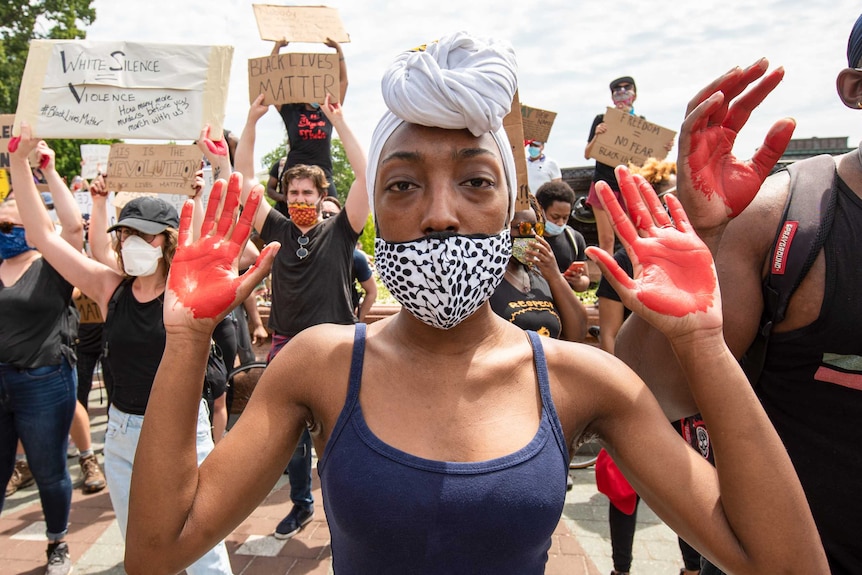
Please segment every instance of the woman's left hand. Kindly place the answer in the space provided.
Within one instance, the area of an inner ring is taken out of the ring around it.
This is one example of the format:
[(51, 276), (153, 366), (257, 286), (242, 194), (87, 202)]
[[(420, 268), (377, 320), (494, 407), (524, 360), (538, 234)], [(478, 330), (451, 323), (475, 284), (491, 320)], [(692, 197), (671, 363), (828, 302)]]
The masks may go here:
[(703, 330), (721, 333), (722, 319), (718, 282), (710, 251), (693, 229), (678, 199), (672, 195), (665, 196), (670, 212), (669, 216), (649, 183), (640, 176), (632, 176), (625, 167), (619, 166), (615, 171), (630, 214), (625, 213), (608, 185), (603, 182), (597, 183), (596, 189), (603, 204), (611, 217), (615, 230), (635, 266), (642, 266), (642, 275), (636, 279), (629, 278), (609, 253), (595, 247), (587, 247), (587, 255), (597, 263), (626, 306), (652, 324), (670, 339), (679, 336), (686, 336)]
[(191, 241), (192, 202), (188, 201), (184, 204), (181, 217), (177, 251), (172, 262), (165, 294), (164, 315), (165, 329), (170, 332), (202, 333), (211, 334), (214, 327), (232, 309), (246, 298), (268, 273), (279, 244), (274, 242), (264, 249), (253, 266), (240, 277), (237, 273), (238, 258), (250, 234), (254, 217), (261, 199), (261, 186), (254, 187), (237, 222), (236, 218), (242, 186), (242, 174), (233, 173), (227, 185), (222, 179), (217, 181), (212, 189), (199, 240)]

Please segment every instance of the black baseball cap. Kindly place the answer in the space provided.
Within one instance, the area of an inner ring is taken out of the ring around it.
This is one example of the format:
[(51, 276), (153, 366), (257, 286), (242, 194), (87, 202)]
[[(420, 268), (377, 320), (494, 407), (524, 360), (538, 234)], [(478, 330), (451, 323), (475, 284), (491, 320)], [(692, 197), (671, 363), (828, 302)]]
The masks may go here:
[(636, 86), (635, 82), (633, 78), (629, 76), (623, 76), (612, 81), (609, 86), (610, 90), (613, 91), (615, 87), (621, 84), (625, 84), (626, 83), (631, 84), (632, 88), (636, 91)]
[(109, 228), (108, 233), (122, 227), (127, 227), (146, 234), (159, 234), (169, 227), (179, 229), (179, 217), (175, 208), (170, 204), (161, 198), (144, 196), (132, 200), (122, 208), (117, 224)]

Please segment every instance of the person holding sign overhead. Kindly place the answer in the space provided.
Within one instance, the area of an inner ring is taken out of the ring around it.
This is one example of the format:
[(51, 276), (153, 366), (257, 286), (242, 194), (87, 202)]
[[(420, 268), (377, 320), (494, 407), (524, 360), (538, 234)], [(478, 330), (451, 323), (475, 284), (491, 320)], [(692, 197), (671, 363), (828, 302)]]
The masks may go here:
[(396, 315), (369, 325), (316, 325), (295, 336), (264, 371), (242, 417), (199, 468), (195, 462), (193, 428), (201, 386), (192, 376), (205, 366), (212, 327), (253, 289), (277, 257), (295, 246), (266, 246), (258, 266), (239, 278), (236, 260), (253, 224), (263, 187), (254, 186), (237, 222), (237, 198), (245, 182), (239, 173), (214, 188), (227, 191), (224, 210), (211, 201), (206, 220), (220, 224), (193, 243), (188, 232), (190, 213), (185, 209), (180, 243), (165, 294), (164, 319), (168, 340), (156, 379), (134, 469), (130, 528), (124, 566), (130, 575), (176, 574), (212, 543), (230, 533), (271, 492), (303, 431), (310, 428), (321, 457), (319, 468), (331, 538), (332, 570), (338, 575), (390, 573), (457, 574), (544, 574), (552, 539), (564, 507), (570, 448), (587, 436), (597, 435), (642, 495), (670, 525), (731, 573), (826, 573), (826, 560), (806, 500), (787, 454), (722, 337), (721, 296), (709, 250), (692, 230), (678, 200), (668, 196), (673, 218), (654, 208), (659, 199), (622, 166), (617, 173), (634, 221), (627, 220), (609, 187), (599, 183), (599, 191), (627, 248), (645, 267), (644, 279), (628, 279), (606, 252), (588, 247), (629, 307), (663, 331), (672, 342), (721, 455), (715, 469), (673, 432), (656, 400), (628, 367), (599, 349), (527, 333), (495, 314), (487, 301), (504, 276), (512, 248), (510, 234), (518, 190), (512, 146), (502, 126), (517, 87), (517, 64), (510, 44), (457, 33), (400, 55), (383, 79), (387, 111), (373, 134), (365, 180), (376, 222), (376, 266), (382, 280), (403, 306)]
[[(331, 138), (333, 127), (327, 116), (320, 111), (321, 102), (309, 102), (307, 103), (283, 104), (278, 108), (287, 132), (288, 150), (285, 170), (300, 164), (317, 166), (322, 169), (329, 183), (328, 196), (338, 196), (332, 176)], [(340, 43), (328, 37), (325, 44), (335, 49), (338, 55), (340, 93), (331, 96), (338, 96), (338, 103), (343, 105), (348, 85), (347, 69)], [(271, 197), (278, 202), (284, 202), (286, 190), (269, 192)], [(288, 40), (276, 41), (271, 55), (277, 55), (282, 48), (288, 45)]]

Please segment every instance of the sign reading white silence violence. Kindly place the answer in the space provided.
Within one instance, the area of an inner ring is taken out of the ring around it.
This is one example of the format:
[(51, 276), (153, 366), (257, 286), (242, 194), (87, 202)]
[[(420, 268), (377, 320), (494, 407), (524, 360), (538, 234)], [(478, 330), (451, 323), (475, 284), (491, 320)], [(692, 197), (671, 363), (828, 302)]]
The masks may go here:
[(131, 43), (122, 41), (102, 42), (75, 40), (32, 40), (19, 95), (14, 134), (19, 135), (21, 120), (29, 122), (35, 137), (44, 138), (196, 139), (204, 125), (209, 123), (214, 133), (222, 132), (233, 47)]
[(625, 113), (609, 106), (604, 116), (604, 122), (607, 126), (607, 131), (597, 136), (591, 152), (590, 157), (610, 166), (633, 164), (640, 167), (650, 156), (662, 160), (668, 155), (668, 145), (673, 143), (676, 132), (649, 122), (641, 117)]
[(339, 101), (340, 90), (338, 54), (298, 53), (287, 53), (248, 60), (249, 86), (250, 103), (260, 94), (264, 94), (264, 105), (277, 105), (289, 103), (308, 103), (312, 102), (323, 103), (328, 92), (332, 102)]

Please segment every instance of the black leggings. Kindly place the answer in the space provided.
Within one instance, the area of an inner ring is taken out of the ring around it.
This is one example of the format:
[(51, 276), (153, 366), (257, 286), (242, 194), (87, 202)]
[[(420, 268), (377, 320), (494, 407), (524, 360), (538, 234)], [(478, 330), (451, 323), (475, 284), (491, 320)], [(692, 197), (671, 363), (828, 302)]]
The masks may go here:
[[(614, 570), (621, 572), (629, 572), (632, 564), (632, 549), (637, 520), (637, 507), (640, 501), (638, 496), (634, 512), (629, 516), (618, 509), (610, 502), (609, 507), (609, 522)], [(686, 543), (682, 538), (678, 538), (679, 545), (686, 570), (699, 570), (701, 557), (699, 552)]]

